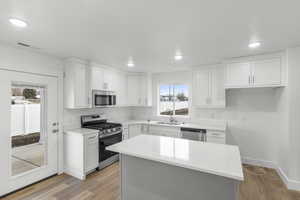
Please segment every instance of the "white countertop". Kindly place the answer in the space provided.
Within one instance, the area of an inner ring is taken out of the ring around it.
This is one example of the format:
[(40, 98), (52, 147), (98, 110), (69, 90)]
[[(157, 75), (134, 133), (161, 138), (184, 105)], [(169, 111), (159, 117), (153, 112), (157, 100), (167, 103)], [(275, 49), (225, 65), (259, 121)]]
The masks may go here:
[(65, 131), (67, 133), (74, 133), (78, 134), (85, 135), (96, 133), (100, 132), (99, 131), (94, 129), (80, 128), (76, 128), (78, 129), (73, 129)]
[(160, 136), (144, 135), (140, 135), (108, 147), (106, 149), (123, 154), (141, 158), (181, 167), (206, 173), (208, 173), (241, 181), (243, 180), (243, 173), (239, 149), (237, 146), (208, 143), (183, 139)]
[(145, 120), (132, 120), (128, 121), (122, 122), (123, 125), (138, 124), (146, 124), (160, 126), (177, 127), (182, 128), (180, 127), (195, 128), (202, 129), (213, 130), (222, 131), (226, 131), (226, 123), (218, 125), (207, 124), (199, 123), (185, 123), (177, 125), (161, 124), (158, 123), (158, 121), (151, 121), (149, 122)]

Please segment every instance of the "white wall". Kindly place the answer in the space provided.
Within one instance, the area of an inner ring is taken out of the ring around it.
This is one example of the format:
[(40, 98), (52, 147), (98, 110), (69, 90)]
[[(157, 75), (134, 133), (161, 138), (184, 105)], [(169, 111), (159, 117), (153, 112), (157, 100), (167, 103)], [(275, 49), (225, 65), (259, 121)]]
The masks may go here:
[[(299, 79), (300, 71), (300, 47), (295, 48), (291, 48), (287, 50), (288, 72), (289, 76), (288, 99), (288, 105), (289, 105), (288, 109), (289, 113), (288, 118), (288, 127), (289, 137), (288, 135), (290, 149), (287, 155), (289, 158), (289, 166), (290, 166), (288, 175), (291, 179), (295, 180), (300, 181), (300, 77)], [(300, 190), (300, 185), (299, 188)]]
[(59, 76), (62, 71), (62, 61), (59, 59), (55, 57), (42, 54), (36, 52), (30, 51), (27, 49), (14, 47), (2, 44), (0, 44), (0, 68), (5, 69), (35, 73), (47, 75), (54, 75)]

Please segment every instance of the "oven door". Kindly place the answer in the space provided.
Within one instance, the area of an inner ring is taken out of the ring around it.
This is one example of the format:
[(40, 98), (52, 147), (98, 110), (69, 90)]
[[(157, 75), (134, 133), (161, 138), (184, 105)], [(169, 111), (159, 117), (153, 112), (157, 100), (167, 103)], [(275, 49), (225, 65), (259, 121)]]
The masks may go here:
[(95, 107), (100, 106), (106, 106), (110, 105), (110, 95), (102, 94), (94, 94), (94, 105)]
[(99, 162), (105, 161), (107, 159), (113, 156), (119, 154), (105, 149), (106, 147), (122, 141), (122, 133), (118, 133), (118, 134), (113, 135), (102, 138), (99, 138)]

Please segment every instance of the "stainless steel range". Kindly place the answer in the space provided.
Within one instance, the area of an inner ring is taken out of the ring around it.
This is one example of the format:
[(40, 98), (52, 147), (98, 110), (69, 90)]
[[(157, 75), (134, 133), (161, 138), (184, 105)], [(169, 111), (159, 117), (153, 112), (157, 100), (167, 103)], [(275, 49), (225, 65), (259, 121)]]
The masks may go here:
[(100, 115), (83, 115), (85, 116), (81, 116), (81, 127), (83, 128), (94, 129), (99, 130), (99, 169), (105, 168), (107, 166), (119, 160), (119, 156), (118, 153), (112, 152), (105, 149), (106, 147), (122, 141), (122, 125), (118, 123), (111, 123), (107, 122), (107, 120), (100, 117)]

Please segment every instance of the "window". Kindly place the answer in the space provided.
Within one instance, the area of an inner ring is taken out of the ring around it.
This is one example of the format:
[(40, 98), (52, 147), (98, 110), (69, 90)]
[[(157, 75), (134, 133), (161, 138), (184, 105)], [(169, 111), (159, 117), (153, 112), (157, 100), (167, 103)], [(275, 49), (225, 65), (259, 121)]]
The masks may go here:
[(188, 86), (186, 85), (169, 85), (165, 84), (159, 86), (159, 115), (172, 116), (170, 115), (181, 116), (188, 116), (189, 112), (189, 101)]

